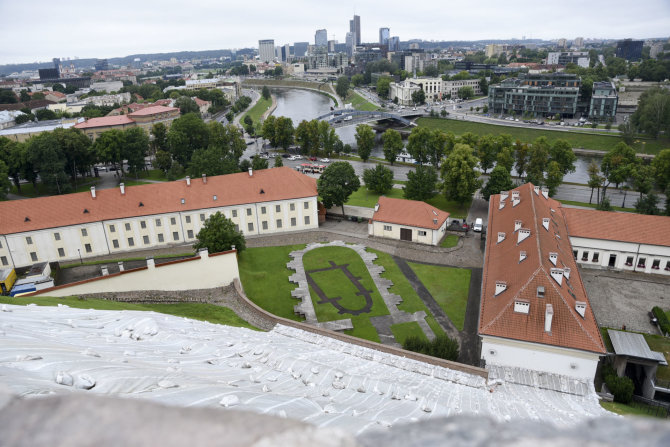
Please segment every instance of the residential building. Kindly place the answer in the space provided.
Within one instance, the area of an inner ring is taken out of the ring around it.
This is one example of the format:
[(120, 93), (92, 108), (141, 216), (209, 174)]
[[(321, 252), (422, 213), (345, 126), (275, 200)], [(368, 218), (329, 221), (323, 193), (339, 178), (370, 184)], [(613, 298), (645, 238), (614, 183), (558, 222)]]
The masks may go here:
[(575, 261), (582, 267), (663, 275), (670, 276), (670, 217), (567, 208), (562, 210), (567, 222), (568, 231)]
[(16, 117), (25, 114), (19, 110), (11, 111), (6, 110), (2, 110), (0, 113), (0, 130), (7, 128), (12, 127), (16, 125), (15, 121)]
[(593, 381), (599, 360), (607, 352), (573, 256), (567, 227), (560, 202), (548, 197), (548, 191), (528, 183), (511, 190), (492, 195), (489, 202), (488, 223), (481, 295), (479, 334), (482, 340), (481, 357), (487, 366), (514, 367)]
[(445, 235), (446, 229), (449, 224), (449, 213), (440, 210), (424, 202), (411, 200), (389, 198), (382, 195), (375, 207), (375, 211), (371, 220), (368, 225), (368, 235), (373, 236), (420, 243), (437, 246)]
[(119, 188), (87, 192), (14, 201), (0, 202), (0, 215), (4, 216), (0, 223), (0, 268), (25, 266), (38, 262), (69, 261), (130, 251), (194, 243), (198, 232), (210, 214), (220, 211), (246, 235), (260, 235), (318, 228), (318, 217), (316, 180), (286, 167), (251, 172), (184, 180), (128, 187), (121, 184)]
[(328, 40), (327, 45), (328, 51), (329, 53), (333, 53), (336, 52), (336, 46), (338, 45), (338, 41), (336, 40)]
[(412, 94), (416, 92), (421, 90), (421, 87), (415, 83), (414, 83), (409, 79), (396, 83), (394, 82), (389, 84), (389, 99), (392, 101), (397, 102), (397, 104), (405, 106), (413, 105), (414, 103), (412, 98)]
[(576, 37), (574, 41), (572, 46), (577, 49), (580, 49), (584, 47), (584, 38), (582, 37)]
[[(152, 126), (158, 123), (163, 123), (168, 129), (174, 120), (180, 116), (180, 112), (179, 108), (173, 107), (167, 107), (158, 105), (141, 109), (126, 115), (131, 119), (140, 127), (150, 134)], [(203, 101), (199, 100), (195, 102), (200, 108), (205, 107), (205, 114), (209, 106), (209, 101)]]
[(327, 31), (326, 29), (320, 29), (316, 31), (315, 36), (315, 45), (318, 47), (327, 47), (328, 42)]
[(66, 101), (66, 95), (63, 93), (56, 91), (43, 91), (44, 97), (44, 99), (57, 103)]
[[(75, 126), (77, 123), (77, 119), (56, 119), (58, 120), (31, 121), (14, 126), (6, 128), (0, 130), (0, 137), (5, 137), (16, 142), (23, 142), (34, 136), (38, 135), (44, 132), (50, 132), (58, 128), (64, 128), (66, 129)], [(83, 120), (81, 117), (79, 120)]]
[(390, 34), (390, 29), (387, 27), (383, 27), (379, 29), (379, 44), (384, 44), (388, 45), (389, 44)]
[(356, 15), (354, 15), (352, 20), (350, 20), (349, 25), (349, 31), (354, 34), (355, 38), (355, 45), (357, 46), (361, 45), (361, 33), (360, 16)]
[(136, 122), (127, 115), (120, 115), (118, 116), (110, 116), (95, 118), (91, 118), (83, 122), (77, 123), (74, 127), (80, 130), (94, 142), (103, 132), (114, 129), (121, 130), (125, 130), (131, 127), (136, 127)]
[(593, 84), (592, 93), (589, 110), (589, 117), (595, 120), (613, 120), (616, 116), (618, 101), (618, 94), (616, 88), (613, 83), (608, 81), (609, 82), (594, 82)]
[(642, 56), (642, 50), (644, 41), (639, 40), (625, 39), (617, 42), (616, 53), (616, 57), (622, 58), (628, 61), (639, 61)]
[[(417, 86), (424, 91), (426, 98), (426, 102), (430, 103), (435, 101), (439, 101), (449, 95), (453, 98), (458, 97), (458, 93), (461, 88), (467, 86), (472, 87), (474, 95), (481, 95), (480, 79), (445, 81), (440, 77), (433, 78), (429, 77), (421, 77), (417, 78), (410, 78), (403, 83), (391, 83), (390, 98), (392, 101), (397, 95), (399, 104), (406, 105), (412, 104), (411, 95), (415, 90), (412, 85)], [(409, 89), (404, 92), (403, 89)], [(409, 84), (405, 83), (409, 80)]]
[(546, 64), (549, 65), (560, 65), (565, 66), (569, 63), (575, 64), (583, 68), (589, 68), (589, 64), (590, 60), (588, 52), (548, 52)]
[(282, 61), (284, 62), (288, 62), (291, 56), (290, 51), (290, 46), (287, 42), (282, 48)]
[(650, 58), (654, 59), (658, 59), (659, 54), (662, 54), (664, 50), (663, 51), (664, 44), (661, 42), (655, 42), (657, 43), (653, 43), (650, 47)]
[(90, 88), (91, 90), (95, 90), (97, 92), (107, 92), (105, 93), (119, 92), (123, 87), (123, 81), (104, 81), (102, 82), (92, 82)]
[(578, 99), (581, 80), (578, 76), (570, 74), (553, 73), (549, 74), (522, 74), (517, 78), (509, 78), (504, 80), (499, 84), (489, 86), (488, 100), (490, 112), (498, 114), (503, 113), (522, 115), (526, 113), (536, 117), (559, 115), (563, 117), (574, 117), (577, 112)]
[(269, 63), (275, 60), (275, 48), (273, 39), (267, 39), (265, 40), (259, 40), (259, 57), (261, 62)]
[(295, 42), (294, 45), (294, 49), (293, 53), (296, 58), (304, 57), (307, 51), (309, 44), (308, 42)]
[(97, 59), (94, 66), (96, 71), (100, 71), (107, 70), (109, 69), (108, 59)]
[(489, 58), (496, 57), (502, 53), (505, 53), (508, 49), (509, 45), (499, 44), (488, 44), (485, 48), (485, 54), (487, 58)]
[(559, 48), (563, 49), (567, 48), (567, 39), (563, 38), (559, 38), (557, 44), (557, 48)]

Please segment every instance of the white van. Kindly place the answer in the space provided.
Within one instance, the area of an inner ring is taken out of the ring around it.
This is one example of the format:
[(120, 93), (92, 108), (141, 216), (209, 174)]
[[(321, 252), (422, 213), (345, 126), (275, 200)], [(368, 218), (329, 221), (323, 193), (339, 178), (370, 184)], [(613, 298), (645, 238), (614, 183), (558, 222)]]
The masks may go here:
[(483, 222), (482, 218), (476, 218), (475, 222), (472, 229), (473, 229), (474, 232), (482, 232), (483, 226)]

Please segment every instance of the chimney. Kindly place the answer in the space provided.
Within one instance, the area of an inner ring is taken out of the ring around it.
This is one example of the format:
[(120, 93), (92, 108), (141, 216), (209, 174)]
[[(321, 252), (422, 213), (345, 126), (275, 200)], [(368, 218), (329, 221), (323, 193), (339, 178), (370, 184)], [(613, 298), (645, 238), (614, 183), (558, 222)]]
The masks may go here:
[(542, 224), (545, 229), (546, 230), (548, 231), (549, 230), (549, 226), (550, 218), (543, 218), (542, 220)]
[(376, 205), (375, 203), (374, 212), (377, 212), (378, 211), (380, 206), (378, 202)]
[(546, 304), (545, 317), (545, 332), (551, 334), (551, 328), (552, 324), (553, 316), (554, 313), (552, 304), (548, 303)]
[(201, 259), (207, 259), (209, 255), (208, 254), (208, 250), (207, 248), (203, 248), (198, 251), (198, 255), (199, 255)]
[(505, 291), (507, 287), (506, 282), (502, 281), (496, 281), (495, 286), (495, 296), (497, 296), (501, 293)]
[(187, 186), (190, 186), (191, 182), (190, 176), (186, 176), (186, 182)]
[(583, 319), (585, 317), (586, 307), (586, 302), (578, 301), (576, 301), (575, 305), (575, 309), (580, 315)]
[(434, 218), (433, 221), (434, 224), (437, 224), (438, 220), (437, 218)]
[(253, 175), (253, 171), (251, 167), (249, 167), (248, 172), (250, 177), (254, 176)]
[(90, 191), (91, 189), (91, 195), (94, 200), (96, 197), (96, 193), (95, 186), (91, 186)]
[(124, 195), (125, 195), (125, 185), (124, 183), (120, 183), (119, 185), (121, 194)]
[(207, 179), (206, 174), (202, 174), (202, 178), (203, 184), (206, 184), (207, 183)]
[(122, 272), (125, 270), (124, 268), (124, 264), (123, 261), (119, 261), (118, 263), (119, 271)]
[(153, 257), (151, 256), (147, 256), (149, 257), (146, 257), (147, 268), (150, 269), (154, 269), (155, 267), (155, 262)]
[(109, 274), (108, 267), (106, 265), (102, 265), (101, 268), (101, 272), (102, 276), (108, 276)]

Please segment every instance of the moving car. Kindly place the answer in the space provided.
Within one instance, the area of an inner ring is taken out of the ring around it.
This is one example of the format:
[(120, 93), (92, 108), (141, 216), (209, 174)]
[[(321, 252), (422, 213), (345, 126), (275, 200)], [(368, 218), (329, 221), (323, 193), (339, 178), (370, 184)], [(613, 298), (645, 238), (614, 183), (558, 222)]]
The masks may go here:
[(320, 159), (320, 162), (323, 163), (329, 163), (330, 161), (330, 159), (328, 158), (324, 158)]

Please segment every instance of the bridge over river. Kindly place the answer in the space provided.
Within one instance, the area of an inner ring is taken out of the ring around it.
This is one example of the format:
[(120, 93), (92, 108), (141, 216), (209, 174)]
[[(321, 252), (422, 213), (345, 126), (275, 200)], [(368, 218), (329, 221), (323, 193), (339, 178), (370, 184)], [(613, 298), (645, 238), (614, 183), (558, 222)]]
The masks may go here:
[(415, 110), (407, 110), (395, 112), (371, 111), (364, 111), (349, 109), (337, 109), (317, 117), (316, 120), (326, 120), (335, 128), (375, 121), (390, 119), (398, 121), (407, 126), (415, 126), (417, 124), (406, 118), (411, 117), (424, 116), (423, 112)]

